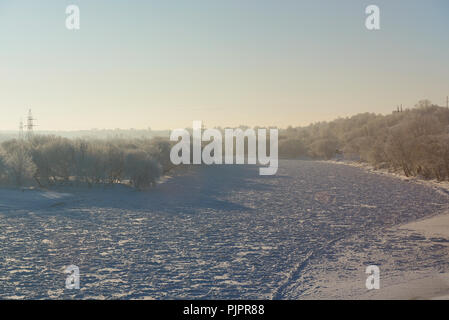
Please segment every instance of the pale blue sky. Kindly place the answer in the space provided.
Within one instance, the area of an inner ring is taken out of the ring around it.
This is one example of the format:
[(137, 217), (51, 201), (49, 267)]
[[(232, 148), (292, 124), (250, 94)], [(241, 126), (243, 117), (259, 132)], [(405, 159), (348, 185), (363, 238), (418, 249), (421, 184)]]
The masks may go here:
[[(399, 103), (410, 106), (424, 97), (442, 105), (449, 91), (449, 2), (445, 0), (416, 1), (412, 0), (279, 1), (253, 0), (154, 1), (134, 0), (39, 0), (0, 0), (0, 130), (16, 129), (21, 116), (25, 117), (28, 107), (32, 108), (42, 130), (106, 128), (172, 128), (191, 126), (193, 120), (203, 120), (208, 126), (223, 125), (297, 125), (365, 112), (388, 113)], [(81, 12), (81, 31), (70, 31), (65, 28), (65, 7), (70, 4), (78, 4)], [(372, 32), (365, 29), (365, 6), (377, 4), (381, 10), (381, 30)]]

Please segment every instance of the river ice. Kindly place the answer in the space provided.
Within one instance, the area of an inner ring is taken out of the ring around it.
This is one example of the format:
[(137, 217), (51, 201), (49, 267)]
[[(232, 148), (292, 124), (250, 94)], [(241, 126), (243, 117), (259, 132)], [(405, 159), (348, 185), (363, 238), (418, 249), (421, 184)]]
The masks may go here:
[[(0, 298), (120, 299), (290, 299), (313, 298), (353, 298), (366, 293), (364, 268), (371, 264), (378, 265), (386, 281), (400, 278), (404, 273), (447, 272), (449, 265), (447, 241), (443, 239), (430, 239), (397, 228), (402, 224), (447, 210), (449, 202), (446, 194), (430, 187), (390, 177), (373, 174), (357, 168), (329, 163), (291, 160), (281, 162), (276, 176), (260, 176), (256, 166), (201, 166), (184, 171), (147, 192), (138, 192), (123, 186), (85, 190), (69, 188), (55, 192), (32, 190), (23, 191), (7, 189), (0, 190)], [(80, 290), (65, 290), (65, 267), (76, 264), (80, 270)]]

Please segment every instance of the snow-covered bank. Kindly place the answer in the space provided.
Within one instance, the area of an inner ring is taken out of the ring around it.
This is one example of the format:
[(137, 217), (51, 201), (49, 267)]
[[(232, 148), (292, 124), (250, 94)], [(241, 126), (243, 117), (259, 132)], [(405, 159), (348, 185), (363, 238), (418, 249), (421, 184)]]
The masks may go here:
[[(365, 298), (376, 299), (440, 299), (449, 300), (449, 273), (445, 272), (435, 272), (435, 270), (425, 271), (413, 274), (405, 273), (402, 279), (396, 280), (394, 284), (387, 285), (381, 292), (373, 292), (361, 297)], [(399, 229), (408, 231), (412, 234), (421, 234), (429, 241), (436, 243), (441, 243), (447, 246), (449, 242), (449, 213), (443, 213), (432, 217), (423, 219), (400, 226)]]
[[(424, 245), (435, 249), (434, 257), (438, 257), (439, 262), (428, 263), (418, 270), (412, 267), (408, 270), (398, 266), (399, 270), (388, 270), (387, 274), (381, 272), (381, 290), (360, 290), (361, 283), (357, 280), (347, 279), (343, 281), (333, 278), (325, 279), (333, 285), (325, 287), (319, 295), (313, 294), (305, 298), (373, 299), (449, 299), (449, 274), (445, 268), (441, 268), (441, 263), (446, 264), (448, 259), (443, 255), (449, 253), (449, 209), (433, 211), (423, 217), (408, 223), (403, 223), (387, 229), (377, 237), (378, 241), (384, 243), (391, 242), (391, 239), (403, 237), (419, 242), (420, 246)], [(416, 177), (408, 177), (399, 173), (384, 169), (376, 169), (369, 164), (344, 160), (336, 161), (324, 161), (322, 162), (347, 166), (360, 169), (371, 174), (393, 178), (408, 183), (425, 186), (446, 197), (449, 205), (449, 181), (424, 180)], [(383, 250), (374, 254), (387, 260), (390, 254), (394, 257), (394, 253)], [(352, 254), (364, 256), (369, 260), (369, 254), (354, 253), (350, 249), (343, 260), (349, 259)], [(410, 257), (410, 265), (414, 264), (413, 258), (420, 258), (416, 253)], [(403, 250), (407, 245), (398, 243), (396, 249)], [(363, 278), (363, 270), (359, 270), (359, 277)], [(418, 247), (415, 251), (419, 252)]]
[[(400, 283), (385, 288), (386, 294), (377, 294), (367, 295), (367, 298), (382, 299), (440, 299), (449, 300), (449, 273), (437, 273), (431, 271), (420, 273), (417, 278), (416, 274), (412, 279), (406, 276)], [(423, 235), (427, 239), (434, 242), (448, 244), (449, 242), (449, 213), (447, 212), (428, 218), (426, 218), (400, 226), (399, 229)]]
[(385, 175), (406, 181), (408, 181), (420, 184), (437, 189), (445, 193), (445, 194), (449, 194), (449, 181), (439, 181), (435, 179), (428, 179), (428, 180), (417, 177), (410, 176), (409, 178), (402, 173), (393, 171), (390, 169), (383, 169), (377, 168), (365, 162), (361, 162), (346, 160), (327, 160), (321, 162), (325, 162), (342, 165), (353, 166), (351, 167), (361, 168), (371, 173), (381, 175)]
[(53, 207), (64, 204), (64, 202), (72, 197), (73, 194), (54, 191), (48, 191), (36, 189), (0, 189), (0, 212), (5, 213), (20, 210), (39, 210)]

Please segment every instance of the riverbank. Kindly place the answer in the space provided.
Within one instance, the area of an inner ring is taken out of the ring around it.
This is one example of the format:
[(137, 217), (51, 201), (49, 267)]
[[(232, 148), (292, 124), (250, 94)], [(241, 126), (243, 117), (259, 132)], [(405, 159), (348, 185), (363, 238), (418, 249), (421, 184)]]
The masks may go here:
[(374, 174), (387, 176), (396, 178), (407, 182), (411, 182), (416, 183), (437, 189), (449, 195), (449, 181), (439, 181), (435, 179), (431, 179), (427, 180), (417, 177), (408, 177), (403, 174), (404, 173), (392, 171), (391, 169), (379, 169), (367, 163), (363, 162), (352, 161), (346, 160), (328, 160), (319, 162), (324, 162), (336, 164), (349, 166), (362, 169), (366, 171)]
[[(449, 273), (437, 269), (439, 268), (423, 268), (423, 270), (410, 272), (405, 271), (400, 275), (381, 280), (381, 289), (363, 292), (358, 292), (354, 294), (351, 284), (341, 286), (340, 291), (348, 293), (348, 298), (359, 299), (426, 299), (441, 299), (445, 300), (449, 299)], [(449, 248), (449, 210), (438, 211), (418, 220), (400, 225), (390, 230), (392, 232), (403, 233), (407, 233), (410, 238), (421, 238), (423, 242), (427, 242), (430, 244), (436, 244), (441, 248)], [(400, 173), (385, 169), (376, 169), (371, 165), (364, 163), (348, 161), (325, 161), (335, 164), (343, 165), (362, 169), (367, 172), (378, 175), (391, 177), (403, 181), (421, 185), (431, 188), (441, 194), (447, 196), (449, 201), (449, 182), (445, 181), (428, 180), (424, 180), (417, 177), (407, 177)]]

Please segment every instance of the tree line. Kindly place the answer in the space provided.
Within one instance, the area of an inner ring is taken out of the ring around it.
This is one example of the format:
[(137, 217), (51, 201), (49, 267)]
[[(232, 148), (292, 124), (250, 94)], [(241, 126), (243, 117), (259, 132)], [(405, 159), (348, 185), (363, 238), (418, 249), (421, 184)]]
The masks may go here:
[(81, 185), (92, 186), (96, 184), (104, 184), (127, 183), (139, 189), (145, 189), (151, 187), (163, 173), (171, 169), (170, 154), (171, 143), (166, 139), (159, 138), (149, 139), (110, 139), (106, 140), (82, 139), (71, 139), (55, 136), (36, 136), (29, 140), (12, 139), (2, 143), (0, 149), (0, 183), (4, 185), (29, 186), (33, 185), (41, 187), (46, 187), (58, 185)]
[[(309, 159), (332, 159), (338, 156), (342, 158), (367, 162), (378, 168), (385, 168), (403, 172), (407, 176), (417, 176), (427, 179), (449, 180), (449, 109), (435, 105), (427, 100), (422, 100), (414, 108), (386, 115), (364, 113), (328, 122), (318, 122), (305, 127), (290, 127), (279, 130), (279, 154), (280, 158)], [(170, 159), (170, 152), (174, 143), (167, 138), (149, 138), (71, 139), (52, 135), (36, 136), (29, 140), (17, 139), (10, 139), (0, 144), (0, 185), (7, 185), (48, 187), (58, 185), (85, 185), (127, 183), (139, 189), (145, 189), (151, 187), (161, 175), (174, 167)], [(241, 129), (248, 129), (242, 125)]]
[(406, 109), (402, 112), (394, 112), (388, 115), (381, 115), (370, 113), (359, 114), (348, 118), (342, 118), (329, 122), (320, 122), (304, 127), (290, 127), (280, 132), (279, 153), (281, 157), (291, 158), (331, 159), (337, 156), (353, 160), (358, 160), (372, 164), (375, 168), (385, 168), (402, 171), (406, 176), (417, 176), (427, 179), (449, 180), (449, 109), (435, 105), (427, 100), (422, 100), (413, 109)]

